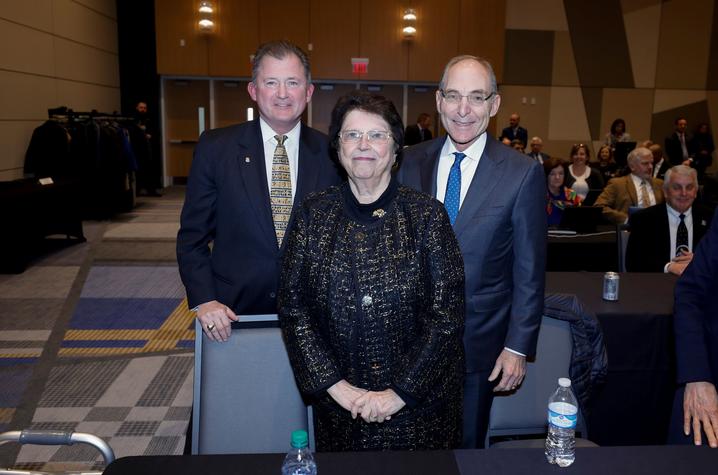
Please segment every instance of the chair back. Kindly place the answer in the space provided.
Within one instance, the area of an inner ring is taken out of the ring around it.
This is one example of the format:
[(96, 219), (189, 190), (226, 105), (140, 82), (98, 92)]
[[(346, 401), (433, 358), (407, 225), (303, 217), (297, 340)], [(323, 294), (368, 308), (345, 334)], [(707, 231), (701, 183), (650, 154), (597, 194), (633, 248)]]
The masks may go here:
[(197, 320), (196, 324), (192, 454), (249, 453), (282, 453), (289, 449), (291, 431), (301, 429), (310, 430), (310, 444), (313, 448), (313, 436), (310, 425), (311, 418), (295, 383), (276, 315), (239, 316), (239, 322), (234, 323), (230, 339), (226, 342), (213, 342), (206, 337)]
[[(518, 391), (506, 393), (497, 393), (493, 401), (485, 446), (489, 447), (490, 437), (499, 436), (545, 434), (547, 429), (547, 411), (548, 399), (558, 386), (558, 377), (568, 377), (573, 343), (569, 322), (543, 316), (541, 324), (535, 360), (528, 360), (526, 377)], [(586, 433), (580, 413), (578, 432)]]

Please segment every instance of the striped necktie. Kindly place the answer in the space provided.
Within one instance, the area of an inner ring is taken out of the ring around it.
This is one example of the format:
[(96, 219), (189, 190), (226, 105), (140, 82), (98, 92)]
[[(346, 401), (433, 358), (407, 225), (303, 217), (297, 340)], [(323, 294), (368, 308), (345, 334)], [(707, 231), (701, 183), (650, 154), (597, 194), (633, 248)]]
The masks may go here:
[(286, 135), (276, 135), (277, 145), (273, 155), (270, 199), (274, 224), (278, 246), (281, 246), (289, 220), (291, 214), (292, 204), (292, 187), (288, 156), (284, 143), (287, 137)]
[(643, 180), (640, 185), (641, 191), (641, 202), (642, 200), (641, 206), (644, 208), (651, 206), (650, 199), (647, 188), (647, 185), (645, 180)]

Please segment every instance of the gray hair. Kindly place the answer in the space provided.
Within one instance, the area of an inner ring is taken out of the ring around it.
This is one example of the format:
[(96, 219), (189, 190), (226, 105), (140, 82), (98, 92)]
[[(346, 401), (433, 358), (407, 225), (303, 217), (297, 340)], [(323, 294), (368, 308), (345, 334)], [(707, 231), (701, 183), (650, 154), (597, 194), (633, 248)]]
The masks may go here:
[(531, 138), (530, 143), (543, 143), (542, 139), (538, 136), (535, 136)]
[(640, 161), (642, 157), (649, 156), (652, 158), (652, 152), (648, 148), (642, 147), (637, 147), (629, 153), (627, 158), (627, 162), (629, 166), (634, 164)]
[(259, 46), (252, 58), (252, 82), (256, 84), (256, 80), (260, 69), (262, 59), (266, 56), (270, 56), (276, 59), (281, 60), (290, 55), (295, 55), (299, 60), (304, 68), (305, 76), (307, 83), (311, 83), (311, 75), (309, 59), (305, 52), (297, 46), (284, 40), (278, 41), (270, 41)]
[(664, 177), (663, 188), (665, 191), (669, 188), (671, 180), (673, 177), (673, 175), (677, 175), (690, 177), (697, 186), (697, 171), (689, 166), (681, 165), (676, 165), (676, 166), (669, 168), (666, 172)]
[(459, 55), (449, 60), (444, 69), (441, 80), (439, 84), (439, 89), (443, 90), (446, 84), (446, 81), (449, 69), (455, 65), (463, 61), (469, 60), (478, 62), (481, 65), (487, 70), (490, 79), (491, 91), (487, 91), (490, 93), (498, 93), (496, 78), (495, 74), (491, 65), (486, 59), (477, 56), (469, 55)]

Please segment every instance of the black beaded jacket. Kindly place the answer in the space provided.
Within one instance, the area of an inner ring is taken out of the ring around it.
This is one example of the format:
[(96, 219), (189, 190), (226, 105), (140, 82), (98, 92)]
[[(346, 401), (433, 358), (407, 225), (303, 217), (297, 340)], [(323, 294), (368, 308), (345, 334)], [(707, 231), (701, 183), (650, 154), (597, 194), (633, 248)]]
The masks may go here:
[[(464, 320), (464, 278), (462, 256), (443, 205), (431, 197), (393, 182), (378, 201), (369, 205), (358, 204), (346, 183), (309, 196), (295, 212), (283, 262), (279, 296), (279, 315), (287, 349), (298, 387), (314, 404), (317, 450), (447, 449), (457, 447), (461, 441), (462, 397), (464, 354), (462, 339)], [(379, 391), (391, 388), (408, 404), (384, 423), (366, 423), (359, 416), (355, 420), (329, 396), (325, 390), (342, 379), (360, 388)]]

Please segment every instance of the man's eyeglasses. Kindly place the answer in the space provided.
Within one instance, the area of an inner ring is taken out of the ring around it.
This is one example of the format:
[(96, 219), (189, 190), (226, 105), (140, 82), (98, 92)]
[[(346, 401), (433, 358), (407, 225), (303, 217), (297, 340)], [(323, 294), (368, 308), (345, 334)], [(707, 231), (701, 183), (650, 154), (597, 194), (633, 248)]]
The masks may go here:
[(481, 93), (477, 92), (473, 92), (467, 95), (462, 95), (457, 91), (451, 90), (447, 91), (439, 89), (439, 91), (442, 97), (447, 103), (452, 104), (459, 104), (465, 96), (468, 100), (469, 104), (473, 106), (480, 106), (484, 104), (492, 97), (496, 94), (495, 92), (489, 93), (491, 94), (485, 96)]
[(366, 134), (368, 144), (382, 144), (387, 143), (392, 136), (391, 132), (379, 130), (372, 130), (365, 132), (357, 130), (346, 130), (338, 133), (341, 142), (346, 144), (359, 143)]

